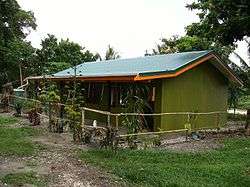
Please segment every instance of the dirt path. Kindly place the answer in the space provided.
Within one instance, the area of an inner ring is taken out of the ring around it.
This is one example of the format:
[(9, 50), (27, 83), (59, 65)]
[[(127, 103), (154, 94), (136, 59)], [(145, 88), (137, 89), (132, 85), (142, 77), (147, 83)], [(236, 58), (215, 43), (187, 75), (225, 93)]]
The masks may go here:
[[(115, 179), (115, 177), (108, 173), (88, 165), (81, 160), (77, 158), (77, 153), (79, 150), (88, 149), (88, 147), (83, 145), (76, 145), (71, 142), (71, 138), (69, 134), (62, 134), (48, 133), (46, 132), (39, 136), (31, 139), (34, 143), (38, 143), (44, 145), (45, 149), (34, 156), (24, 157), (0, 157), (0, 176), (12, 173), (35, 172), (39, 177), (46, 179), (48, 186), (53, 187), (72, 187), (99, 186), (120, 186), (118, 182)], [(26, 120), (20, 120), (19, 124), (23, 124), (27, 122)], [(9, 128), (19, 128), (17, 123)], [(6, 184), (1, 184), (0, 180), (0, 186), (6, 186)], [(40, 128), (45, 128), (41, 126)]]
[[(79, 148), (83, 149), (87, 149), (87, 147), (81, 146), (76, 146), (69, 147), (70, 143), (66, 145), (62, 143), (58, 143), (57, 141), (52, 142), (53, 138), (51, 140), (51, 137), (46, 139), (42, 137), (34, 140), (38, 142), (42, 143), (48, 146), (49, 148), (38, 156), (29, 159), (29, 161), (37, 163), (37, 168), (39, 169), (38, 174), (40, 171), (44, 172), (44, 171), (50, 175), (52, 179), (50, 182), (50, 186), (93, 186), (118, 186), (118, 183), (116, 183), (112, 176), (93, 167), (88, 165), (77, 158), (77, 152)], [(60, 141), (60, 138), (56, 139)]]

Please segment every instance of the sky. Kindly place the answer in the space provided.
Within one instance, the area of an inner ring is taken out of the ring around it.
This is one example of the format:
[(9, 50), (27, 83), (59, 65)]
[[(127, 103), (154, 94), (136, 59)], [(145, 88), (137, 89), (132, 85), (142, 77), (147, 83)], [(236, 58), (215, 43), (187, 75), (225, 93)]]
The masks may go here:
[[(173, 35), (185, 35), (185, 26), (199, 20), (195, 13), (185, 8), (185, 4), (192, 2), (192, 0), (31, 0), (17, 0), (23, 9), (33, 11), (37, 21), (37, 30), (31, 32), (27, 39), (31, 41), (33, 46), (39, 48), (41, 39), (45, 38), (48, 33), (53, 34), (58, 38), (69, 39), (80, 44), (93, 52), (97, 52), (104, 55), (109, 44), (117, 50), (122, 58), (126, 58), (143, 56), (146, 50), (150, 51), (159, 43), (161, 38), (171, 37)], [(242, 54), (243, 58), (247, 58), (245, 50), (239, 50)]]

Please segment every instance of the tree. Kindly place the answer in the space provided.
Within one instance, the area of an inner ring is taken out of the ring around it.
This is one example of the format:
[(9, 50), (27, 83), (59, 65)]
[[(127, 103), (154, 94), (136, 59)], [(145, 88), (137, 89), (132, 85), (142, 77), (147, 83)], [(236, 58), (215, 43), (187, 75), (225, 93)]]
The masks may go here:
[(44, 69), (50, 70), (47, 73), (51, 74), (64, 69), (68, 67), (77, 65), (83, 62), (94, 61), (96, 61), (99, 57), (99, 55), (97, 54), (92, 53), (88, 50), (78, 44), (79, 43), (71, 42), (69, 39), (57, 41), (59, 40), (53, 35), (48, 34), (47, 38), (43, 39), (41, 43), (42, 48), (41, 49), (37, 51), (38, 58), (40, 62), (44, 65)]
[(198, 11), (197, 15), (199, 16), (200, 20), (198, 23), (193, 23), (187, 27), (187, 34), (191, 36), (195, 35), (197, 36), (206, 38), (213, 41), (217, 41), (224, 45), (233, 45), (236, 41), (241, 40), (246, 36), (250, 36), (250, 1), (246, 0), (198, 0), (190, 4), (186, 5), (189, 9)]
[(41, 41), (41, 49), (36, 51), (38, 55), (39, 61), (44, 62), (51, 62), (56, 61), (56, 56), (57, 56), (56, 52), (58, 47), (58, 39), (53, 35), (48, 34), (46, 38), (45, 39)]
[(181, 37), (177, 36), (173, 36), (170, 38), (165, 38), (161, 39), (161, 44), (159, 44), (157, 45), (157, 49), (153, 49), (153, 53), (156, 54), (166, 54), (170, 53), (183, 52), (199, 50), (204, 50), (209, 49), (209, 45), (210, 43), (206, 40), (204, 40), (195, 36), (194, 37), (186, 36)]
[(105, 60), (109, 60), (116, 59), (120, 58), (120, 54), (119, 56), (118, 52), (116, 52), (114, 48), (109, 45), (108, 44), (108, 48), (105, 55)]
[(233, 50), (233, 49), (235, 49), (230, 46), (222, 46), (207, 39), (196, 36), (183, 36), (181, 37), (177, 36), (173, 36), (169, 38), (165, 38), (161, 39), (161, 43), (157, 45), (157, 49), (153, 49), (153, 54), (164, 54), (180, 52), (196, 51), (205, 50), (213, 50), (220, 54), (221, 55), (226, 59), (227, 59), (229, 55)]
[(7, 63), (6, 72), (11, 80), (16, 80), (20, 75), (21, 85), (23, 77), (34, 74), (36, 73), (39, 67), (37, 65), (36, 55), (35, 53), (36, 49), (32, 47), (30, 43), (20, 40), (13, 40), (12, 42), (8, 43), (6, 51), (6, 59)]
[[(16, 0), (0, 0), (0, 67), (1, 71), (0, 76), (0, 84), (3, 84), (4, 82), (13, 80), (17, 75), (16, 68), (12, 68), (17, 63), (8, 58), (11, 56), (15, 56), (19, 58), (17, 54), (11, 55), (9, 54), (12, 52), (9, 48), (14, 46), (13, 42), (22, 42), (31, 30), (35, 30), (36, 28), (35, 18), (32, 12), (22, 10)], [(20, 61), (20, 59), (17, 60)]]

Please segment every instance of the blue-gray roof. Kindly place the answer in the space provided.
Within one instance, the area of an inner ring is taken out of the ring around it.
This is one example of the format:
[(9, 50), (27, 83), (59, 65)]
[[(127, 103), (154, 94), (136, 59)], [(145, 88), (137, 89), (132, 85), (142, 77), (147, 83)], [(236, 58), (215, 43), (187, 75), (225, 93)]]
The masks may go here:
[[(136, 58), (124, 59), (119, 59), (103, 61), (90, 62), (86, 62), (76, 66), (76, 70), (77, 76), (88, 77), (94, 77), (117, 76), (132, 76), (163, 72), (170, 72), (175, 71), (191, 63), (204, 56), (209, 54), (212, 51), (194, 51), (192, 52), (188, 52), (168, 54), (162, 55), (148, 56)], [(74, 68), (67, 69), (54, 74), (53, 76), (59, 77), (63, 77), (74, 76)]]

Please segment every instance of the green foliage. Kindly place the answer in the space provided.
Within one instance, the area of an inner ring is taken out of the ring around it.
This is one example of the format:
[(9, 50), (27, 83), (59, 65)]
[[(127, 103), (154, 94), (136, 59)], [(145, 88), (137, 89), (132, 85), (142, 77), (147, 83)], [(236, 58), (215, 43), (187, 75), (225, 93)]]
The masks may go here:
[(194, 51), (205, 50), (209, 49), (210, 45), (210, 42), (209, 42), (205, 39), (194, 36), (195, 37), (185, 36), (181, 37), (175, 36), (170, 37), (172, 38), (166, 39), (168, 38), (164, 38), (161, 40), (161, 44), (159, 44), (157, 45), (157, 49), (153, 49), (153, 53), (156, 54), (164, 54), (180, 52)]
[(7, 47), (5, 55), (6, 57), (5, 59), (7, 63), (6, 62), (7, 67), (6, 68), (8, 76), (10, 80), (14, 80), (19, 78), (19, 73), (21, 67), (23, 77), (25, 77), (29, 75), (35, 74), (38, 70), (37, 71), (38, 66), (36, 66), (37, 60), (36, 62), (36, 57), (35, 50), (31, 45), (30, 43), (21, 40), (15, 39), (7, 44)]
[(66, 113), (67, 115), (67, 119), (69, 119), (70, 126), (73, 131), (73, 139), (75, 142), (79, 142), (83, 141), (82, 134), (83, 136), (83, 133), (81, 125), (81, 114), (79, 106), (75, 105), (77, 104), (73, 104), (71, 105), (67, 105), (65, 108)]
[(27, 35), (32, 29), (36, 29), (35, 19), (33, 13), (29, 11), (25, 11), (21, 9), (21, 8), (16, 0), (7, 0), (3, 1), (0, 1), (0, 67), (2, 71), (0, 75), (0, 85), (7, 81), (16, 79), (18, 75), (18, 68), (16, 68), (17, 63), (21, 62), (22, 60), (26, 60), (27, 57), (30, 56), (32, 48), (29, 44), (23, 41)]
[(47, 89), (45, 88), (42, 90), (40, 96), (39, 94), (39, 99), (43, 104), (45, 106), (45, 110), (44, 111), (48, 113), (49, 117), (49, 131), (52, 132), (60, 132), (62, 128), (60, 122), (59, 118), (61, 106), (60, 104), (61, 98), (58, 94), (59, 94), (59, 92), (56, 85), (52, 83), (50, 83), (50, 85)]
[(81, 110), (75, 105), (67, 105), (65, 108), (66, 111), (68, 115), (68, 118), (71, 120), (76, 120), (80, 121), (81, 117), (80, 119), (81, 115), (81, 112), (78, 112)]
[(77, 43), (71, 42), (69, 39), (57, 41), (59, 40), (53, 35), (48, 34), (47, 38), (43, 39), (41, 44), (42, 48), (38, 50), (37, 51), (38, 58), (41, 63), (42, 61), (43, 71), (44, 72), (40, 72), (40, 74), (44, 73), (47, 74), (51, 74), (62, 70), (67, 68), (71, 66), (74, 66), (83, 62), (90, 61), (94, 61), (98, 59), (100, 55), (91, 53), (90, 51), (81, 46)]
[(76, 142), (85, 142), (84, 138), (85, 139), (86, 137), (86, 143), (88, 140), (87, 141), (89, 134), (88, 132), (83, 132), (83, 130), (81, 126), (81, 106), (82, 108), (85, 104), (85, 90), (83, 87), (83, 85), (75, 80), (74, 79), (74, 83), (72, 86), (74, 87), (70, 87), (68, 91), (69, 91), (68, 96), (66, 100), (65, 113), (66, 111), (66, 118), (70, 120), (68, 122), (70, 125), (70, 127), (73, 132), (73, 140)]
[(47, 72), (45, 73), (51, 74), (56, 73), (60, 71), (64, 70), (71, 67), (71, 64), (70, 63), (62, 62), (49, 62), (46, 68), (47, 68)]
[(208, 39), (196, 36), (183, 36), (181, 37), (177, 36), (173, 36), (169, 38), (164, 38), (162, 39), (160, 44), (158, 44), (156, 49), (153, 49), (153, 54), (166, 54), (180, 52), (196, 51), (205, 50), (213, 50), (224, 57), (227, 58), (232, 51), (234, 47), (226, 46), (222, 46), (209, 40)]
[(46, 89), (44, 89), (42, 90), (40, 95), (39, 96), (39, 100), (45, 103), (51, 102), (56, 103), (60, 102), (60, 96), (58, 94), (59, 91), (58, 90), (56, 86), (57, 85), (51, 84), (46, 91)]
[(226, 0), (220, 0), (222, 1), (214, 0), (198, 0), (186, 6), (190, 9), (197, 11), (197, 15), (199, 16), (200, 20), (198, 23), (194, 23), (187, 27), (187, 34), (191, 36), (195, 35), (201, 37), (207, 38), (213, 41), (217, 41), (224, 45), (233, 45), (236, 40), (242, 40), (244, 36), (250, 36), (250, 11), (249, 13), (250, 1)]
[(224, 148), (207, 152), (191, 153), (182, 153), (172, 152), (165, 150), (119, 150), (115, 153), (109, 150), (94, 150), (82, 151), (81, 156), (83, 160), (105, 169), (126, 181), (132, 186), (136, 185), (141, 186), (248, 186), (250, 182), (249, 170), (250, 162), (249, 156), (250, 154), (250, 138), (236, 138), (234, 139), (229, 139), (224, 141)]
[(23, 106), (23, 110), (28, 111), (37, 107), (35, 106), (37, 105), (35, 101), (31, 100), (26, 99), (28, 100), (23, 100), (22, 103)]
[(40, 95), (39, 96), (39, 100), (45, 104), (52, 103), (59, 103), (61, 99), (59, 95), (59, 90), (57, 89), (57, 85), (52, 83), (53, 82), (50, 82), (48, 88), (47, 88), (44, 86), (42, 90)]
[[(123, 92), (122, 98), (122, 103), (125, 108), (126, 113), (137, 113), (142, 114), (146, 111), (151, 108), (147, 102), (147, 100), (149, 89), (146, 85), (140, 84), (134, 84), (132, 85), (128, 85), (124, 91)], [(127, 129), (127, 133), (130, 134), (137, 133), (148, 127), (147, 121), (144, 116), (140, 115), (127, 115), (129, 116), (125, 116), (124, 121), (123, 119), (122, 123)], [(136, 136), (132, 136), (127, 138), (129, 146), (134, 149), (136, 146), (134, 142), (135, 142)]]
[(229, 87), (229, 89), (228, 104), (230, 108), (236, 109), (238, 105), (238, 101), (240, 96), (241, 96), (241, 90), (236, 87), (232, 85)]
[(24, 105), (24, 101), (20, 99), (15, 99), (14, 105), (15, 111), (16, 109), (16, 114), (17, 116), (21, 116), (22, 110)]
[(120, 58), (120, 54), (119, 56), (118, 52), (116, 52), (114, 48), (109, 45), (108, 44), (108, 48), (105, 55), (105, 60), (111, 60)]
[(35, 18), (32, 12), (22, 10), (17, 1), (15, 0), (6, 0), (0, 2), (1, 22), (0, 21), (1, 27), (0, 33), (1, 39), (1, 43), (7, 42), (13, 39), (18, 38), (25, 38), (28, 33), (26, 32), (28, 31), (36, 28)]
[(33, 185), (38, 187), (42, 187), (46, 186), (46, 180), (42, 178), (38, 177), (37, 173), (33, 172), (25, 172), (21, 173), (11, 173), (4, 176), (1, 179), (2, 182), (8, 184), (8, 185), (19, 186), (27, 185), (28, 184), (33, 186)]
[(245, 109), (249, 109), (250, 107), (250, 95), (244, 95), (246, 96), (242, 96), (239, 100), (239, 105), (237, 105), (241, 108)]

